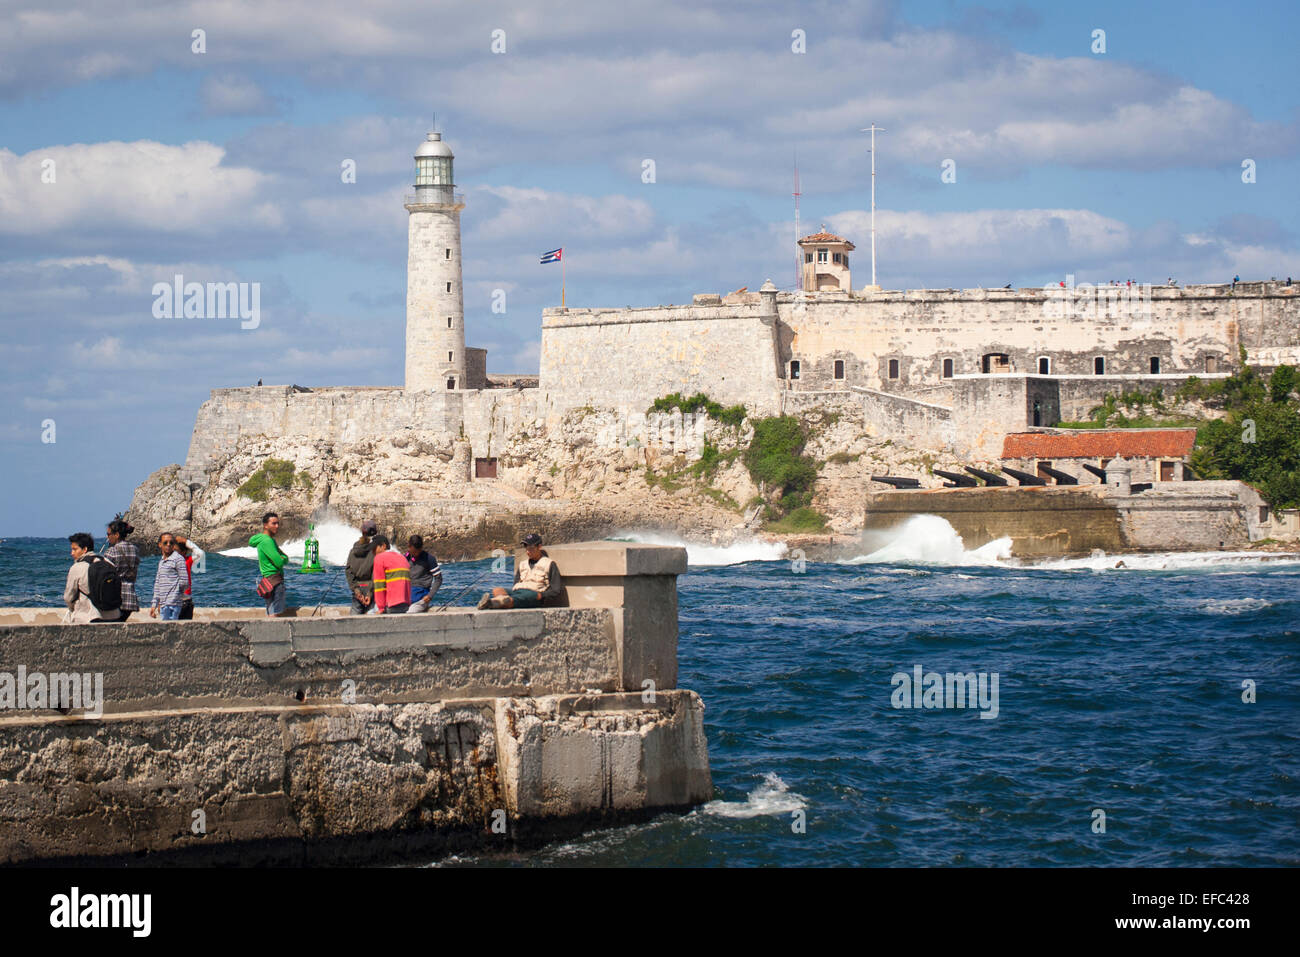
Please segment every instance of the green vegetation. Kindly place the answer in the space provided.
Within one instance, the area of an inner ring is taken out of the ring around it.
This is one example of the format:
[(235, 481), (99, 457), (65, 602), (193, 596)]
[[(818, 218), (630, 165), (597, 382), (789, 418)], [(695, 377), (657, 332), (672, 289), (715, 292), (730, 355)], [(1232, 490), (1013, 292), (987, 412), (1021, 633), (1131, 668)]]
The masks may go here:
[(1204, 479), (1240, 479), (1257, 488), (1274, 508), (1300, 507), (1300, 405), (1294, 397), (1300, 378), (1296, 368), (1288, 365), (1277, 366), (1267, 382), (1243, 362), (1237, 371), (1221, 384), (1226, 417), (1200, 425), (1191, 460), (1192, 468)]
[(719, 403), (712, 400), (702, 392), (685, 399), (680, 393), (673, 393), (655, 400), (647, 410), (647, 414), (660, 413), (668, 413), (678, 408), (682, 413), (702, 413), (720, 423), (738, 428), (746, 418), (746, 411), (743, 404), (724, 407)]
[(765, 526), (767, 530), (783, 533), (799, 533), (812, 534), (824, 532), (827, 522), (827, 518), (812, 508), (802, 507), (796, 509), (786, 516)]
[[(767, 522), (778, 522), (801, 510), (811, 513), (812, 488), (817, 476), (817, 464), (804, 453), (807, 437), (799, 420), (793, 416), (774, 416), (753, 421), (754, 437), (744, 453), (743, 460), (753, 480), (764, 485), (776, 499), (775, 504), (769, 503), (764, 511)], [(806, 513), (801, 519), (804, 523), (811, 521)]]
[(312, 491), (314, 484), (308, 473), (300, 472), (295, 477), (295, 467), (291, 461), (270, 458), (237, 489), (237, 493), (253, 501), (265, 502), (273, 491), (287, 492), (292, 490), (295, 486), (306, 491)]
[(851, 454), (841, 451), (830, 455), (826, 461), (830, 464), (841, 465), (847, 464), (857, 460), (861, 457), (862, 453)]
[[(1202, 420), (1187, 416), (1167, 414), (1166, 398), (1161, 388), (1155, 387), (1149, 393), (1139, 389), (1126, 391), (1117, 396), (1113, 393), (1105, 396), (1101, 404), (1090, 411), (1090, 419), (1082, 422), (1059, 422), (1055, 427), (1071, 429), (1112, 428), (1119, 429), (1142, 428), (1186, 427), (1199, 425)], [(1193, 398), (1181, 390), (1175, 396), (1179, 399)]]

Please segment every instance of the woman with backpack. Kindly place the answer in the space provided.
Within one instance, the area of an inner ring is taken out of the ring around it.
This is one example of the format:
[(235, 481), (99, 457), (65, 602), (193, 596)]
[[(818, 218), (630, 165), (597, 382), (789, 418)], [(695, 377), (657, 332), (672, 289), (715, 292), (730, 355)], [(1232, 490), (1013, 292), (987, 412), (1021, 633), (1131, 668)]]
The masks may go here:
[(135, 589), (139, 564), (139, 552), (135, 545), (125, 540), (135, 530), (128, 522), (118, 517), (107, 526), (108, 546), (100, 553), (116, 566), (121, 583), (121, 594), (120, 621), (126, 621), (134, 611), (138, 611), (140, 607)]
[(73, 562), (66, 579), (64, 596), (68, 611), (67, 622), (73, 624), (118, 621), (121, 614), (116, 606), (120, 603), (120, 588), (116, 567), (102, 556), (94, 553), (93, 537), (86, 533), (76, 533), (69, 536), (70, 550)]

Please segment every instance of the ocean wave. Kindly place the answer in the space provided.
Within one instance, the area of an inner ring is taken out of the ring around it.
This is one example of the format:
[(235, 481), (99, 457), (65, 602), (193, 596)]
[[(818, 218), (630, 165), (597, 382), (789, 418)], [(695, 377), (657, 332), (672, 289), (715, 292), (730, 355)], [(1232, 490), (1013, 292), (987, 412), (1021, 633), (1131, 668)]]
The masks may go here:
[(687, 550), (688, 564), (694, 566), (726, 566), (755, 561), (780, 561), (786, 558), (788, 547), (785, 543), (764, 541), (752, 539), (723, 546), (688, 541), (678, 537), (659, 533), (630, 532), (614, 537), (618, 540), (649, 544), (683, 547)]
[(1105, 571), (1111, 570), (1130, 571), (1253, 569), (1263, 564), (1276, 565), (1300, 565), (1300, 556), (1286, 553), (1238, 552), (1165, 552), (1138, 554), (1107, 554), (1097, 549), (1092, 555), (1087, 557), (1020, 562), (1023, 567), (1044, 570), (1077, 571)]
[(744, 802), (732, 802), (717, 800), (708, 803), (699, 809), (699, 813), (733, 819), (742, 819), (774, 815), (787, 815), (795, 811), (804, 809), (807, 805), (805, 798), (794, 792), (790, 792), (787, 785), (775, 772), (765, 772), (762, 783), (751, 791)]
[(952, 566), (997, 565), (1011, 555), (1011, 537), (1001, 537), (974, 549), (967, 549), (961, 537), (949, 522), (940, 516), (922, 514), (912, 516), (893, 529), (863, 533), (863, 544), (870, 550), (851, 558), (842, 560), (841, 564), (926, 564)]

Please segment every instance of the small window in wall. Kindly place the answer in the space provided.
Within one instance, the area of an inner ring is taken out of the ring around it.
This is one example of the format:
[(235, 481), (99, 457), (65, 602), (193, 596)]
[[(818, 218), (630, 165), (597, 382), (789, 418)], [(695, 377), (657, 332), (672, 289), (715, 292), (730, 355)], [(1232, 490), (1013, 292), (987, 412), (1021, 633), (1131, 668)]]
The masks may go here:
[(453, 355), (453, 351), (449, 351), (448, 354), (448, 362), (450, 363), (454, 361)]
[(447, 319), (447, 326), (449, 329), (453, 327), (453, 319), (449, 316)]
[(899, 360), (895, 359), (890, 359), (888, 362), (888, 378), (892, 380), (899, 378)]
[(1270, 521), (1269, 510), (1269, 506), (1259, 506), (1259, 523), (1267, 523)]
[(790, 363), (790, 377), (792, 380), (800, 378), (800, 360), (792, 360)]
[(1094, 374), (1099, 375), (1104, 375), (1106, 370), (1106, 364), (1105, 357), (1101, 356), (1094, 357)]
[(450, 293), (452, 290), (452, 284), (449, 280), (446, 284), (446, 292)]
[(943, 360), (942, 367), (942, 378), (952, 378), (954, 373), (954, 364), (952, 358), (947, 358)]
[(1162, 460), (1159, 464), (1159, 481), (1164, 482), (1170, 482), (1174, 481), (1175, 464), (1173, 461)]
[(493, 457), (487, 458), (475, 458), (475, 478), (497, 478), (497, 458)]
[(1038, 363), (1038, 374), (1043, 375), (1051, 375), (1051, 361), (1050, 357), (1044, 356), (1040, 356), (1037, 361)]
[(809, 263), (809, 264), (813, 263), (813, 253), (809, 252), (805, 254), (805, 263)]
[(819, 249), (817, 252), (817, 263), (822, 264), (827, 263), (828, 259), (828, 249)]
[(833, 254), (833, 262), (836, 264), (840, 264), (842, 260), (841, 253), (837, 252)]
[(1050, 474), (1045, 470), (1052, 467), (1052, 461), (1048, 460), (1038, 460), (1036, 464), (1036, 473), (1040, 478), (1047, 479), (1051, 479)]
[(842, 263), (846, 269), (849, 267), (849, 258), (848, 254), (844, 254), (842, 258)]
[(455, 383), (456, 381), (454, 377), (449, 377), (446, 381), (447, 385), (446, 386), (448, 390), (455, 390)]
[(839, 380), (843, 380), (845, 377), (845, 367), (844, 360), (835, 360), (834, 365), (834, 379)]
[(445, 252), (445, 258), (450, 261), (451, 255), (451, 249), (446, 247)]
[(1160, 374), (1161, 370), (1161, 361), (1159, 356), (1150, 357), (1150, 361), (1149, 365), (1151, 374)]
[(1035, 427), (1041, 426), (1041, 401), (1035, 400), (1033, 404), (1032, 423)]
[(1205, 359), (1205, 373), (1218, 373), (1218, 358), (1214, 356), (1207, 356)]

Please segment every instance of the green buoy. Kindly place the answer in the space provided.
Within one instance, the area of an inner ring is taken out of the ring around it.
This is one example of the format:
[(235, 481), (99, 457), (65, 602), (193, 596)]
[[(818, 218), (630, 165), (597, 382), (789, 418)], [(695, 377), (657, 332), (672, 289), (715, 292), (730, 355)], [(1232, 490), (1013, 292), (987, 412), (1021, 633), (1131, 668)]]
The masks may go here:
[(314, 537), (314, 523), (309, 528), (309, 533), (304, 543), (304, 558), (303, 563), (299, 571), (305, 574), (323, 573), (319, 559), (319, 543)]

